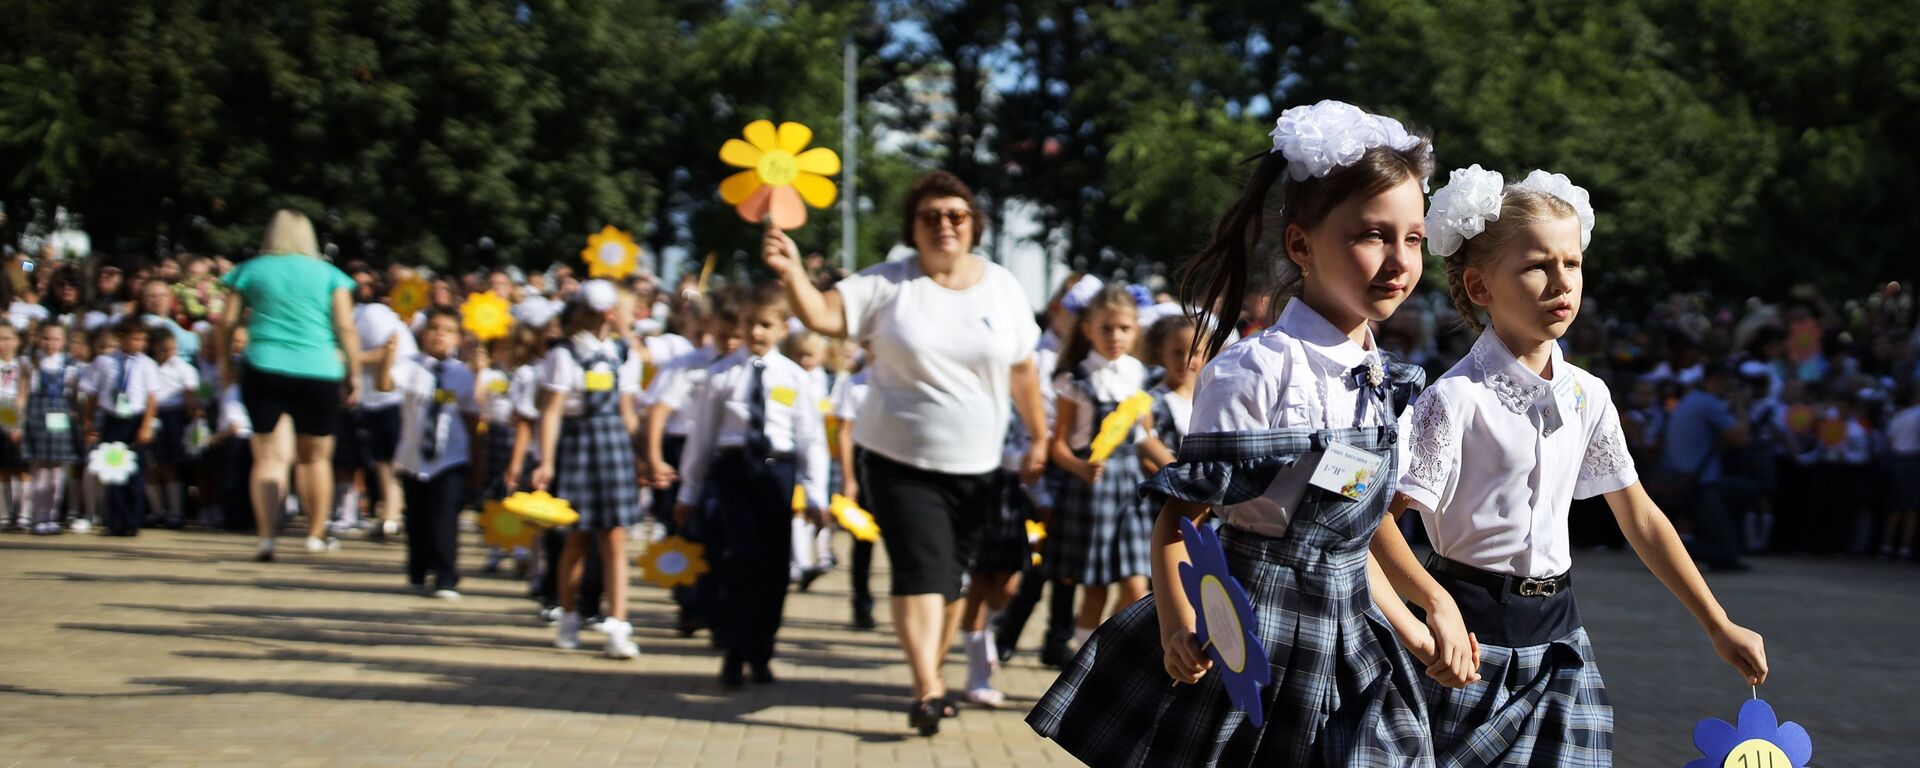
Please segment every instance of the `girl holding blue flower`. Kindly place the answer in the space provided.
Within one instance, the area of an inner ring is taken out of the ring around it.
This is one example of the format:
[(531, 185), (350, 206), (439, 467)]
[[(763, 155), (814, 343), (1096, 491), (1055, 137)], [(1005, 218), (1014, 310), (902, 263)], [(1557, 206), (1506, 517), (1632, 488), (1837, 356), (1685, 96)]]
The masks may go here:
[[(1574, 321), (1581, 301), (1583, 258), (1595, 219), (1586, 192), (1562, 175), (1536, 171), (1515, 185), (1477, 165), (1452, 172), (1449, 183), (1435, 194), (1426, 225), (1431, 252), (1444, 257), (1454, 305), (1468, 326), (1480, 330), (1482, 309), (1490, 320), (1470, 354), (1426, 389), (1412, 411), (1409, 458), (1391, 513), (1418, 508), (1435, 551), (1422, 568), (1393, 525), (1383, 525), (1372, 549), (1395, 588), (1424, 606), (1447, 605), (1454, 610), (1437, 622), (1396, 621), (1410, 646), (1430, 644), (1434, 635), (1471, 632), (1481, 650), (1480, 681), (1454, 690), (1423, 680), (1435, 755), (1442, 766), (1611, 766), (1612, 711), (1571, 591), (1568, 515), (1571, 499), (1604, 495), (1629, 543), (1706, 630), (1717, 652), (1752, 685), (1764, 681), (1768, 669), (1760, 636), (1731, 622), (1706, 585), (1671, 526), (1640, 485), (1609, 391), (1600, 380), (1564, 359), (1557, 341)], [(1388, 614), (1405, 613), (1398, 604), (1382, 602)]]
[[(1161, 507), (1151, 535), (1153, 593), (1096, 630), (1028, 719), (1030, 725), (1091, 765), (1434, 765), (1416, 670), (1371, 600), (1367, 544), (1384, 515), (1389, 496), (1379, 481), (1353, 496), (1314, 474), (1331, 453), (1373, 464), (1375, 478), (1392, 476), (1400, 413), (1421, 380), (1418, 369), (1382, 360), (1369, 325), (1392, 315), (1420, 277), (1425, 181), (1432, 168), (1430, 143), (1393, 120), (1336, 101), (1286, 109), (1273, 132), (1274, 149), (1259, 160), (1243, 193), (1218, 222), (1212, 242), (1183, 270), (1185, 304), (1218, 312), (1199, 345), (1209, 357), (1235, 328), (1255, 274), (1272, 273), (1278, 299), (1291, 299), (1271, 326), (1228, 347), (1199, 373), (1189, 427), (1173, 462), (1141, 487)], [(1227, 568), (1247, 592), (1256, 622), (1247, 628), (1270, 661), (1254, 671), (1264, 718), (1236, 709), (1197, 639), (1195, 610), (1174, 576), (1189, 555), (1176, 533), (1180, 520), (1202, 518), (1210, 510), (1219, 516)], [(1459, 668), (1470, 665), (1470, 653), (1447, 648)]]

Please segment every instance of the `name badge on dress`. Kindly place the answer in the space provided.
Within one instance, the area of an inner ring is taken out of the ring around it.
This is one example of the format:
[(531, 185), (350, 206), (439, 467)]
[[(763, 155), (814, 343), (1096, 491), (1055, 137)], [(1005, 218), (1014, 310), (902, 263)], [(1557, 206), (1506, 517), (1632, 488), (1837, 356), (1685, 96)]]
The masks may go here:
[(505, 379), (495, 379), (489, 383), (489, 390), (495, 394), (504, 394), (508, 392), (509, 388), (509, 381)]
[(1385, 458), (1338, 441), (1329, 441), (1309, 481), (1311, 485), (1340, 495), (1353, 500), (1363, 499), (1375, 483), (1384, 481), (1379, 476)]
[(63, 412), (47, 412), (45, 416), (45, 429), (51, 433), (64, 433), (70, 430), (70, 414)]
[(585, 389), (590, 392), (602, 392), (611, 391), (614, 387), (615, 380), (614, 373), (610, 371), (586, 371), (585, 376)]
[(450, 405), (456, 403), (456, 397), (454, 391), (447, 389), (436, 389), (433, 394), (433, 399), (435, 403), (443, 405)]
[(141, 409), (136, 407), (131, 397), (123, 393), (117, 396), (112, 410), (115, 416), (125, 419), (132, 418), (141, 414)]

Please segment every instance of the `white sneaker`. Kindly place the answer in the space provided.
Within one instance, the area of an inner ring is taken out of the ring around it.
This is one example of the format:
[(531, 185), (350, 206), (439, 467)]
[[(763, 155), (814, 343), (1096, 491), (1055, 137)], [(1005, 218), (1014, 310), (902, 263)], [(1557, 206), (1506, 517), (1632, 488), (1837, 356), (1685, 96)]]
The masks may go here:
[(585, 619), (582, 625), (583, 629), (589, 632), (602, 632), (607, 621), (606, 617), (599, 615), (594, 615)]
[(448, 601), (459, 601), (462, 595), (454, 589), (446, 588), (434, 590), (431, 594), (432, 598)]
[(308, 537), (305, 544), (306, 550), (310, 553), (321, 553), (338, 551), (340, 547), (338, 540), (334, 538), (321, 539), (313, 537)]
[(90, 532), (92, 528), (91, 522), (85, 518), (77, 518), (68, 523), (68, 530), (74, 533), (83, 534)]
[(391, 536), (398, 535), (401, 530), (401, 523), (397, 520), (386, 520), (381, 523), (382, 533), (387, 536)]
[(631, 640), (632, 626), (628, 621), (607, 618), (602, 625), (602, 630), (605, 634), (604, 656), (614, 659), (631, 659), (640, 654), (637, 645)]
[(579, 630), (580, 618), (577, 612), (566, 612), (561, 615), (553, 643), (556, 648), (567, 650), (571, 650), (580, 648), (579, 637)]
[(995, 709), (1005, 704), (1005, 695), (1001, 691), (986, 687), (970, 689), (965, 696), (970, 703), (989, 709)]

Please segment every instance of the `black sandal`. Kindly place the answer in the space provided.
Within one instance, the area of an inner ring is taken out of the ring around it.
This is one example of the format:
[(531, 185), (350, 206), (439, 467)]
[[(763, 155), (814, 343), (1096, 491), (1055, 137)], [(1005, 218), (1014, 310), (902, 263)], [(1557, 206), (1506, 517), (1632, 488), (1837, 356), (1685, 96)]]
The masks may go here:
[(938, 734), (940, 721), (942, 717), (941, 705), (944, 700), (936, 698), (934, 699), (918, 700), (911, 703), (909, 709), (909, 723), (921, 736), (928, 737)]
[(934, 700), (939, 706), (939, 710), (941, 718), (958, 718), (960, 711), (957, 702), (950, 696), (944, 696)]

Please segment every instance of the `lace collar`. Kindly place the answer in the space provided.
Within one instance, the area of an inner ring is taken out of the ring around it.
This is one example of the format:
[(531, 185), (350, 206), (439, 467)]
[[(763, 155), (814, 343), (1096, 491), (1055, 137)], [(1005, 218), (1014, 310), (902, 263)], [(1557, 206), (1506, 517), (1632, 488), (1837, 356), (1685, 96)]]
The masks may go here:
[(1557, 391), (1571, 391), (1577, 388), (1571, 368), (1565, 362), (1558, 344), (1551, 345), (1551, 368), (1556, 374), (1556, 379), (1552, 381), (1545, 379), (1522, 364), (1489, 327), (1484, 330), (1472, 349), (1471, 355), (1483, 375), (1485, 384), (1495, 393), (1502, 405), (1515, 414), (1525, 414), (1541, 397)]

